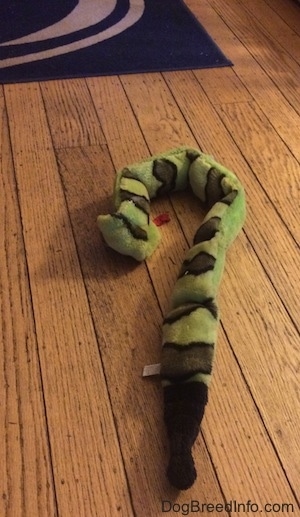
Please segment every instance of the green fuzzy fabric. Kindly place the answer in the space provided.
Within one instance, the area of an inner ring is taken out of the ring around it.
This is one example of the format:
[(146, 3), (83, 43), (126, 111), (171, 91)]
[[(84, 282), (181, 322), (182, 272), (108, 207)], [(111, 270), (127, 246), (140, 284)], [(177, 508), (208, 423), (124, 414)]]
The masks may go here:
[(195, 235), (193, 245), (188, 251), (181, 266), (170, 301), (170, 309), (163, 322), (161, 370), (161, 379), (164, 392), (164, 417), (170, 442), (170, 459), (167, 473), (170, 483), (179, 489), (188, 489), (197, 478), (191, 450), (198, 433), (208, 397), (208, 387), (210, 383), (215, 352), (219, 319), (217, 304), (217, 295), (224, 268), (227, 250), (239, 233), (244, 223), (246, 215), (245, 191), (235, 174), (209, 156), (196, 149), (184, 147), (166, 152), (125, 168), (117, 173), (114, 188), (115, 213), (108, 215), (100, 215), (96, 221), (107, 244), (120, 253), (142, 261), (151, 256), (160, 241), (160, 232), (150, 218), (150, 200), (157, 196), (184, 189), (189, 185), (208, 212)]

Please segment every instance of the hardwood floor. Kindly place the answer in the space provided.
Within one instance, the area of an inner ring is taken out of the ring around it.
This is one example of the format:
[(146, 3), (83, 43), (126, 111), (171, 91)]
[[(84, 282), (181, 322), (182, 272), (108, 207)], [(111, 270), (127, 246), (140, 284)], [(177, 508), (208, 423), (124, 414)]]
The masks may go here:
[[(229, 68), (80, 79), (0, 86), (1, 245), (0, 250), (1, 339), (0, 356), (0, 517), (65, 517), (190, 515), (296, 514), (299, 508), (300, 450), (299, 318), (300, 310), (299, 197), (300, 173), (300, 6), (292, 0), (186, 0), (188, 5), (235, 66)], [(183, 256), (202, 217), (196, 200), (183, 193), (155, 201), (151, 215), (169, 211), (171, 222), (162, 227), (162, 243), (149, 261), (138, 265), (105, 247), (95, 223), (98, 214), (110, 212), (115, 170), (181, 144), (202, 149), (235, 172), (247, 189), (248, 215), (244, 229), (228, 253), (220, 295), (221, 322), (213, 380), (202, 429), (193, 451), (199, 478), (191, 490), (179, 494), (169, 487), (164, 475), (169, 451), (162, 416), (162, 395), (159, 380), (141, 378), (143, 366), (160, 361), (161, 324)]]

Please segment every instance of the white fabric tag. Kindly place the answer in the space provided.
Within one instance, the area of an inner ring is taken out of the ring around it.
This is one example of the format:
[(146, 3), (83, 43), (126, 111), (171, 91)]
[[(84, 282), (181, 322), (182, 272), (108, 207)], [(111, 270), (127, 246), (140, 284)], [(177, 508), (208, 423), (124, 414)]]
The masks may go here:
[(145, 366), (143, 370), (143, 377), (153, 376), (160, 375), (161, 366), (160, 362), (159, 364), (154, 364)]

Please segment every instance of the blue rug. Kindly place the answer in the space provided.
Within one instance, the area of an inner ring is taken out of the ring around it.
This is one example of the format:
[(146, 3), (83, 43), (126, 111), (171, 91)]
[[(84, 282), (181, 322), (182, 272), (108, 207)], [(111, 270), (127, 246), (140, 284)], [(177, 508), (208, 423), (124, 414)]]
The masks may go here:
[(181, 0), (51, 0), (7, 0), (0, 3), (0, 82), (5, 83), (93, 76), (204, 68), (213, 67), (228, 66), (232, 64), (224, 55), (201, 25)]

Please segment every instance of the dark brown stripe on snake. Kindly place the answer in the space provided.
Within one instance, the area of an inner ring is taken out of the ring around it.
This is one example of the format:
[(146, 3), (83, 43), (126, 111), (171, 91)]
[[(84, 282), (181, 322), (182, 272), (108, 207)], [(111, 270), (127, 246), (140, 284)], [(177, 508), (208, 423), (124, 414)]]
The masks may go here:
[(206, 205), (210, 208), (217, 202), (224, 198), (224, 194), (221, 183), (223, 178), (225, 177), (225, 174), (221, 173), (213, 167), (207, 172), (207, 182), (205, 188), (205, 201)]
[(217, 318), (218, 314), (217, 307), (212, 298), (208, 298), (200, 303), (193, 303), (184, 305), (172, 310), (164, 320), (164, 323), (169, 324), (179, 320), (183, 317), (188, 316), (193, 312), (199, 309), (203, 308), (207, 310), (211, 313), (214, 318)]
[(221, 202), (229, 206), (230, 206), (236, 197), (238, 193), (238, 191), (236, 190), (232, 190), (232, 191), (220, 200), (220, 202)]
[(148, 240), (148, 236), (146, 231), (136, 225), (132, 224), (127, 217), (120, 213), (116, 213), (111, 215), (113, 216), (111, 217), (122, 220), (124, 224), (131, 234), (135, 239), (147, 241)]
[(150, 207), (150, 203), (148, 199), (145, 197), (131, 192), (124, 189), (120, 189), (120, 196), (121, 202), (126, 201), (132, 201), (137, 208), (138, 208), (145, 213), (148, 217), (148, 223), (149, 221)]
[(186, 151), (186, 156), (190, 162), (191, 163), (193, 163), (200, 155), (200, 153), (191, 149)]
[(162, 352), (163, 361), (163, 365), (161, 372), (161, 376), (165, 378), (166, 377), (173, 380), (186, 376), (191, 377), (195, 372), (200, 373), (210, 374), (212, 370), (214, 347), (213, 345), (205, 343), (191, 343), (191, 345), (180, 345), (176, 347), (170, 346), (169, 347), (165, 345)]
[(214, 269), (216, 258), (208, 253), (203, 251), (198, 254), (191, 260), (185, 260), (182, 265), (178, 279), (188, 274), (197, 276)]
[(197, 231), (194, 237), (193, 242), (194, 245), (198, 244), (201, 242), (208, 241), (212, 239), (216, 234), (219, 230), (219, 227), (221, 219), (220, 217), (214, 216), (216, 217), (212, 217), (201, 225)]
[(153, 165), (153, 176), (163, 184), (158, 188), (157, 192), (159, 195), (167, 193), (171, 191), (175, 188), (176, 184), (177, 173), (177, 169), (176, 165), (172, 162), (168, 160), (163, 158), (164, 159), (158, 159), (154, 160)]

